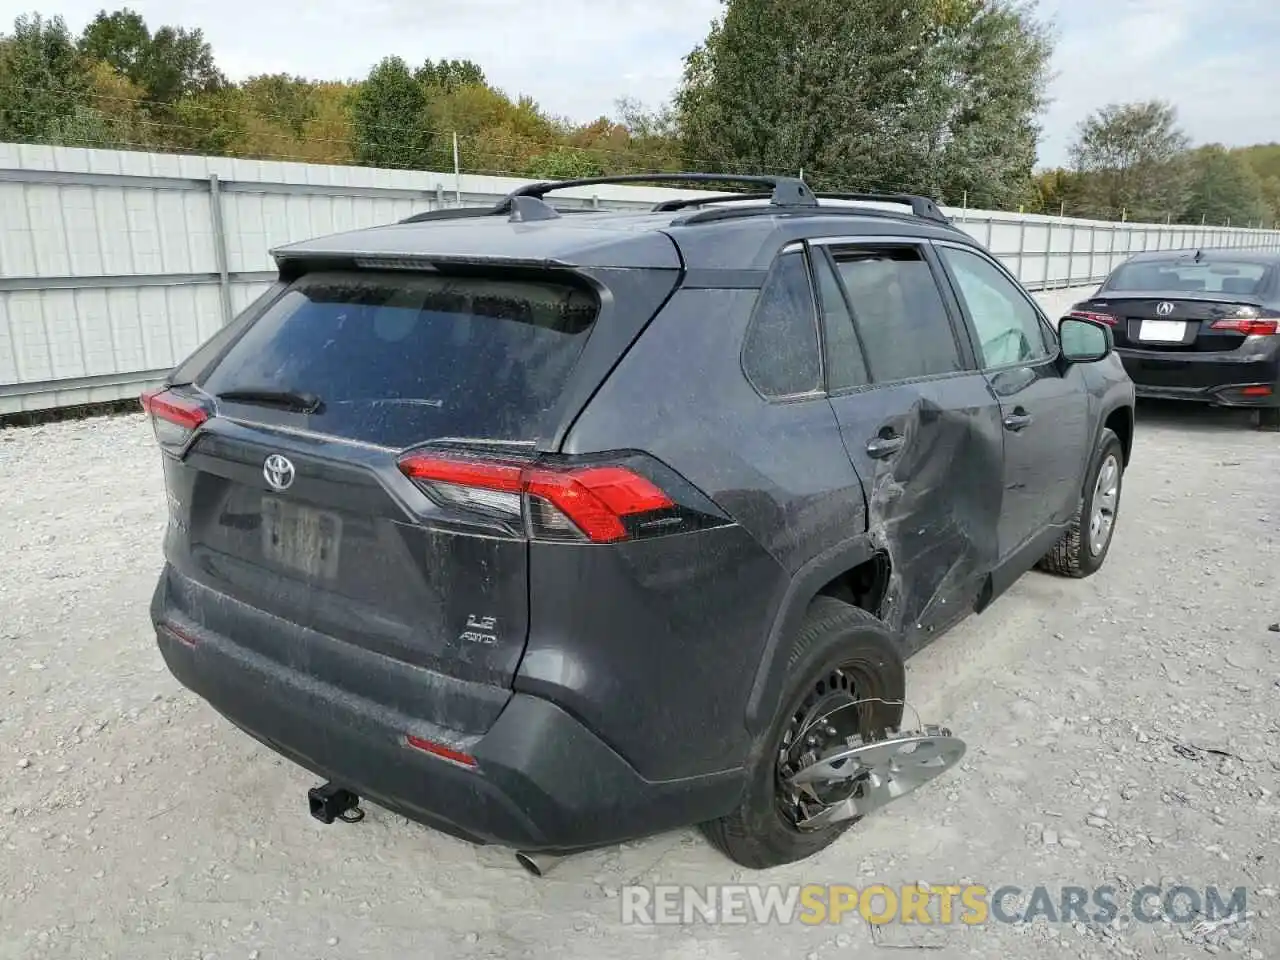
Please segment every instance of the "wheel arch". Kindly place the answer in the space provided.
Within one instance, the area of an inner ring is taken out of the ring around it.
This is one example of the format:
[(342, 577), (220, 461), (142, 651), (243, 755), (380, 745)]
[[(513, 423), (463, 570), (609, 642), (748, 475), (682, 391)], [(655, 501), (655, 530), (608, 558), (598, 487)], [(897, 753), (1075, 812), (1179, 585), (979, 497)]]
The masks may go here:
[(1111, 429), (1117, 436), (1121, 444), (1123, 455), (1123, 464), (1126, 468), (1130, 464), (1134, 435), (1135, 420), (1134, 407), (1123, 404), (1112, 408), (1102, 419), (1094, 445), (1096, 450), (1102, 429)]
[[(748, 731), (755, 736), (769, 726), (782, 695), (789, 669), (790, 643), (814, 599), (824, 595), (843, 600), (875, 614), (888, 589), (890, 569), (888, 556), (875, 546), (867, 536), (862, 535), (838, 545), (810, 560), (794, 574), (772, 621), (747, 701), (745, 720)], [(850, 595), (860, 597), (863, 603), (855, 603)]]

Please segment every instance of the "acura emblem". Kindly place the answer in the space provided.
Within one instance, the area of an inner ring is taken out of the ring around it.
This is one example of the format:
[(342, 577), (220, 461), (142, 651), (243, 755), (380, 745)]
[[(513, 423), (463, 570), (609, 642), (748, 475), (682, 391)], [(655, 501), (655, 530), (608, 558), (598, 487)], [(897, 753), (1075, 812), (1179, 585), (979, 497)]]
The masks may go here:
[(1157, 305), (1156, 311), (1159, 316), (1168, 316), (1174, 311), (1174, 305), (1169, 302), (1162, 302)]
[(265, 459), (263, 467), (263, 474), (266, 481), (271, 488), (277, 491), (283, 491), (291, 486), (295, 478), (295, 468), (290, 460), (280, 454), (272, 454)]

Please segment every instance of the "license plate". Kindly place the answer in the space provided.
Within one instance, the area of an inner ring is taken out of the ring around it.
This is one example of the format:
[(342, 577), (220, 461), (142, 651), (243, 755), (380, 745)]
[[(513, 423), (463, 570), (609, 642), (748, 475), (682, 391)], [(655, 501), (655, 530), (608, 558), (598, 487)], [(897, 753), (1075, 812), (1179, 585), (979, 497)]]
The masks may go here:
[(1185, 339), (1186, 323), (1182, 321), (1171, 321), (1146, 319), (1142, 321), (1139, 334), (1139, 339), (1145, 341), (1167, 343), (1180, 343)]
[(263, 553), (268, 560), (314, 578), (334, 579), (337, 575), (342, 526), (340, 518), (329, 512), (274, 498), (264, 498), (262, 504)]

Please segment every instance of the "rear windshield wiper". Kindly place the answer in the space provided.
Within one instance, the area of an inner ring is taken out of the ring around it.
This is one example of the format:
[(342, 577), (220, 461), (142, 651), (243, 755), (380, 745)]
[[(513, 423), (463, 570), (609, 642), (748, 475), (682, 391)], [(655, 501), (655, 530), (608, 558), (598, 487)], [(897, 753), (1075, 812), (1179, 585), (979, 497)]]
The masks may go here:
[(217, 399), (227, 401), (276, 406), (303, 413), (311, 414), (319, 412), (323, 405), (321, 398), (312, 393), (264, 388), (240, 388), (226, 391), (217, 395)]

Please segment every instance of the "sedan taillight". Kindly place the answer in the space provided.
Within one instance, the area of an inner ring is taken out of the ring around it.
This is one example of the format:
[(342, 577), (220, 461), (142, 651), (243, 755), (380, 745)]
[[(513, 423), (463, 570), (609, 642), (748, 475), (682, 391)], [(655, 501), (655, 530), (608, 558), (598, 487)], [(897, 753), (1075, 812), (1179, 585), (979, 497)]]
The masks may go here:
[(1096, 323), (1105, 324), (1109, 326), (1114, 326), (1119, 322), (1119, 318), (1114, 315), (1092, 311), (1078, 310), (1072, 310), (1068, 315), (1074, 318), (1087, 320)]
[(1278, 323), (1276, 319), (1240, 318), (1229, 318), (1215, 321), (1210, 325), (1211, 329), (1233, 331), (1248, 336), (1272, 336), (1277, 334)]

